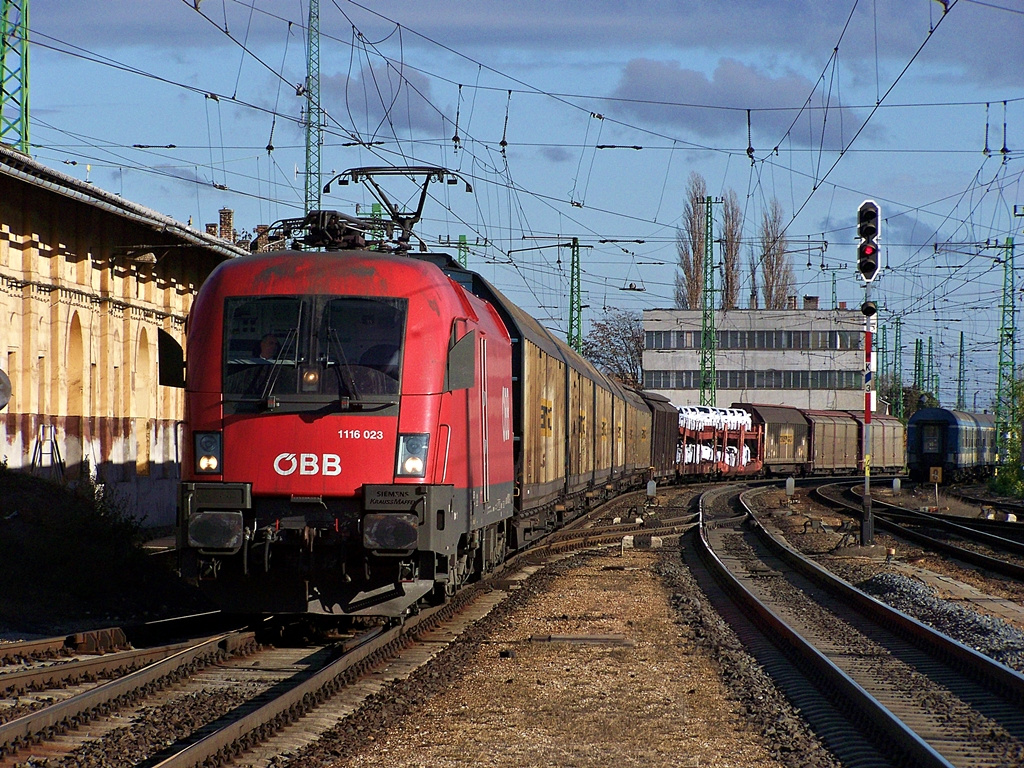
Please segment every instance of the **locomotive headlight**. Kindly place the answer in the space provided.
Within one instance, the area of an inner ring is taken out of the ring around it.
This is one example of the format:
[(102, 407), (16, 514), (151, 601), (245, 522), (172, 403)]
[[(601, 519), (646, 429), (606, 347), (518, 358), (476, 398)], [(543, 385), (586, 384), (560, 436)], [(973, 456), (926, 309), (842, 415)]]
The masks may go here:
[(194, 439), (195, 472), (199, 474), (222, 474), (221, 466), (222, 462), (222, 436), (220, 432), (195, 432)]
[(413, 477), (424, 477), (425, 473), (429, 439), (429, 434), (408, 434), (399, 436), (398, 458), (396, 475), (400, 476)]
[(318, 368), (312, 367), (302, 369), (301, 384), (301, 390), (304, 392), (317, 392), (319, 388), (319, 383), (320, 373)]

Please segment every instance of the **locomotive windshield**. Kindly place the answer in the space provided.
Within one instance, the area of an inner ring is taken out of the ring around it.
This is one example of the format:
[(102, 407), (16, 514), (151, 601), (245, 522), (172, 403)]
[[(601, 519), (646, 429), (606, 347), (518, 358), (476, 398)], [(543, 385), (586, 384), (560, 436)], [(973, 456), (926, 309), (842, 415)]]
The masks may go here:
[(344, 397), (354, 400), (398, 395), (400, 389), (401, 358), (405, 333), (407, 300), (382, 297), (304, 296), (278, 297), (230, 297), (225, 302), (223, 391), (227, 402), (265, 401), (269, 396), (316, 400)]

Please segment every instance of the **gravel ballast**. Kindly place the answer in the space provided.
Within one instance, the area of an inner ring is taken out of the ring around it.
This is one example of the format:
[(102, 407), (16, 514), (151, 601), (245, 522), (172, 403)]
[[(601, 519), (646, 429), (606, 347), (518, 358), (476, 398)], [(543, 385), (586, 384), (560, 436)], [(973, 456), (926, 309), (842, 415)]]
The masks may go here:
[(490, 766), (494, 768), (529, 766), (740, 766), (756, 768), (835, 765), (721, 620), (707, 605), (676, 552), (607, 550), (573, 558), (538, 574), (464, 640), (457, 641), (435, 664), (384, 690), (341, 728), (291, 760), (292, 766)]

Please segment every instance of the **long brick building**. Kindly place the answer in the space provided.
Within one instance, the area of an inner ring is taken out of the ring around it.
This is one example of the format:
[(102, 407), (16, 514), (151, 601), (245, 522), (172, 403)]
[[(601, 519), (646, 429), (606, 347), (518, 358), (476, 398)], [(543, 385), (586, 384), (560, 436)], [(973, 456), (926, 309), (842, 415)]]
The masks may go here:
[(10, 469), (32, 471), (75, 482), (88, 475), (148, 524), (167, 524), (173, 520), (178, 469), (179, 423), (183, 414), (182, 390), (157, 386), (158, 331), (165, 331), (182, 343), (186, 316), (199, 285), (220, 261), (246, 253), (220, 234), (202, 232), (47, 167), (0, 144), (0, 368), (11, 381), (12, 396), (0, 416), (0, 459)]

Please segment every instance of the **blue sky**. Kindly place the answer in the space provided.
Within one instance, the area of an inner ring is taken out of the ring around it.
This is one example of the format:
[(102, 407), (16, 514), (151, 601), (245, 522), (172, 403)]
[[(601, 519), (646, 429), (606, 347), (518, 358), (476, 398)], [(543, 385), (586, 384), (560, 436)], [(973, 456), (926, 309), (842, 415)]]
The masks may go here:
[[(873, 289), (886, 325), (897, 315), (903, 320), (904, 380), (912, 379), (914, 339), (932, 336), (945, 404), (954, 400), (960, 330), (976, 373), (967, 393), (985, 406), (994, 388), (1003, 249), (988, 247), (1024, 230), (1021, 172), (1024, 161), (1024, 5), (1017, 0), (847, 0), (679, 2), (501, 2), (494, 0), (403, 0), (365, 4), (320, 0), (322, 102), (328, 115), (321, 172), (371, 165), (431, 164), (456, 170), (474, 186), (437, 186), (418, 233), (431, 244), (465, 234), (474, 245), (469, 262), (543, 322), (564, 334), (568, 318), (568, 250), (554, 245), (578, 236), (583, 247), (585, 322), (606, 308), (670, 307), (676, 255), (674, 241), (690, 172), (703, 174), (713, 195), (735, 189), (745, 212), (745, 238), (753, 243), (762, 212), (773, 196), (783, 205), (799, 294), (820, 296), (859, 305), (864, 292), (853, 271), (855, 208), (867, 197), (880, 202), (886, 270)], [(304, 137), (296, 88), (305, 78), (307, 0), (34, 0), (31, 11), (31, 138), (36, 159), (200, 228), (226, 206), (234, 209), (239, 230), (300, 214), (303, 203)], [(373, 200), (360, 187), (334, 187), (322, 204), (350, 213)], [(750, 288), (745, 269), (742, 303)]]

